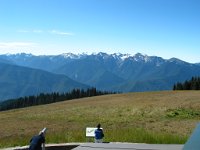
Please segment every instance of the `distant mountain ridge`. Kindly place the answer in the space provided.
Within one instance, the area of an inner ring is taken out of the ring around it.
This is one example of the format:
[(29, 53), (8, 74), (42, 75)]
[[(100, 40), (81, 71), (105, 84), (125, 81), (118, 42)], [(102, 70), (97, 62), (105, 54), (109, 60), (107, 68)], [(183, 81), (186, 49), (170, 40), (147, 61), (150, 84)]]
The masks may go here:
[(157, 56), (153, 56), (143, 55), (140, 52), (134, 55), (117, 53), (111, 54), (104, 53), (100, 52), (95, 54), (78, 54), (68, 53), (57, 55), (45, 55), (37, 56), (30, 54), (24, 54), (26, 53), (18, 54), (0, 55), (0, 60), (6, 61), (10, 64), (14, 64), (20, 66), (43, 70), (56, 74), (61, 74), (66, 76), (82, 84), (95, 87), (100, 90), (119, 91), (123, 92), (142, 91), (171, 90), (174, 84), (178, 82), (184, 81), (189, 79), (193, 76), (200, 76), (200, 64), (195, 64), (189, 63), (176, 58), (166, 59)]
[(46, 71), (19, 66), (11, 64), (1, 63), (0, 61), (0, 73), (1, 71), (0, 80), (0, 101), (9, 99), (40, 94), (41, 93), (61, 92), (65, 92), (70, 91), (75, 88), (87, 89), (89, 86), (79, 83), (71, 79), (64, 75), (54, 74)]

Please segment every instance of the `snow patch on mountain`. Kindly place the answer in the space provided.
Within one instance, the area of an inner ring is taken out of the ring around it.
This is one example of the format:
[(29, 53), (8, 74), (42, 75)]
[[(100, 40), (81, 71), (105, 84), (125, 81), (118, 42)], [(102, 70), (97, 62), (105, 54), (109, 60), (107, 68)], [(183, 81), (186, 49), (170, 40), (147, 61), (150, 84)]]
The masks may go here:
[(129, 54), (115, 53), (113, 54), (111, 54), (113, 58), (124, 61), (126, 59), (132, 56)]
[(136, 62), (145, 63), (153, 63), (157, 66), (159, 66), (163, 64), (163, 63), (167, 61), (170, 62), (175, 62), (178, 64), (180, 64), (187, 63), (187, 62), (180, 60), (176, 58), (166, 59), (160, 58), (162, 57), (153, 56), (149, 56), (145, 54), (137, 53), (135, 55), (118, 53), (108, 54), (104, 52), (94, 53), (89, 54), (87, 53), (76, 54), (72, 53), (68, 52), (70, 53), (65, 53), (58, 55), (41, 55), (37, 56), (30, 54), (23, 53), (11, 54), (8, 53), (3, 55), (9, 56), (8, 57), (10, 60), (15, 59), (19, 60), (20, 59), (26, 61), (26, 59), (30, 59), (32, 57), (45, 57), (50, 59), (48, 60), (52, 60), (52, 61), (58, 57), (65, 58), (63, 59), (69, 60), (82, 59), (88, 57), (93, 57), (101, 61), (102, 60), (107, 60), (112, 58), (113, 59), (117, 61), (117, 63), (122, 64), (124, 61), (129, 60)]

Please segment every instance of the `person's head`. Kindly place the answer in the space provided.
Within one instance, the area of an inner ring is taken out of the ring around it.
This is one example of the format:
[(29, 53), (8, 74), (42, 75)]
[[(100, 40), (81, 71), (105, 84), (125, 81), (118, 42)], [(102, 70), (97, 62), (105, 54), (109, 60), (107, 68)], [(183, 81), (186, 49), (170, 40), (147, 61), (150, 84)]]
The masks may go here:
[(101, 126), (101, 125), (100, 122), (97, 126), (98, 130)]

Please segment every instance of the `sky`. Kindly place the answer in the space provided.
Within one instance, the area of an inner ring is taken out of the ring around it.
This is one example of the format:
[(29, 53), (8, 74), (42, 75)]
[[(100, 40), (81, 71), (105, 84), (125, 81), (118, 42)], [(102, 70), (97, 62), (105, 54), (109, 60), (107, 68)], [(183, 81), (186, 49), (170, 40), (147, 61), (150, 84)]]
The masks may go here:
[(25, 52), (26, 53), (31, 53), (35, 55), (55, 55), (65, 53), (92, 53), (105, 52), (109, 54), (117, 53), (130, 54), (142, 53), (151, 56), (158, 56), (167, 59), (175, 57), (188, 62), (195, 63), (200, 62), (200, 0), (0, 0), (0, 54), (4, 54), (8, 53), (12, 54)]

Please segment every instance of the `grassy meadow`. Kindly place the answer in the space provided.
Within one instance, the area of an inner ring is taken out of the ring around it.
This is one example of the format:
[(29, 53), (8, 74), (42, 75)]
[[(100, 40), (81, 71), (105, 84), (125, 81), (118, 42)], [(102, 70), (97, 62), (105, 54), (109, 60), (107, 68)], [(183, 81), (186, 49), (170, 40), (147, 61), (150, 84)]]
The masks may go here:
[(7, 147), (28, 145), (31, 137), (39, 132), (42, 128), (46, 127), (48, 128), (46, 138), (47, 143), (58, 143), (81, 142), (86, 142), (85, 131), (86, 127), (94, 127), (99, 123), (101, 123), (105, 136), (104, 141), (109, 142), (124, 142), (147, 143), (185, 143), (191, 133), (200, 119), (200, 91), (164, 91), (160, 92), (150, 92), (132, 93), (109, 95), (93, 97), (61, 102), (56, 103), (6, 111), (0, 113), (0, 148)]

